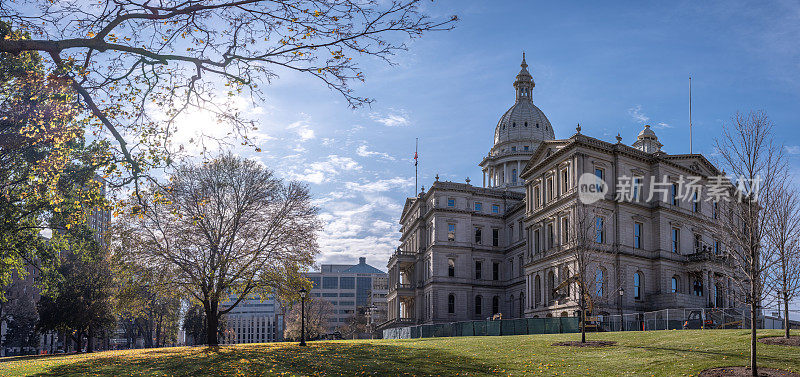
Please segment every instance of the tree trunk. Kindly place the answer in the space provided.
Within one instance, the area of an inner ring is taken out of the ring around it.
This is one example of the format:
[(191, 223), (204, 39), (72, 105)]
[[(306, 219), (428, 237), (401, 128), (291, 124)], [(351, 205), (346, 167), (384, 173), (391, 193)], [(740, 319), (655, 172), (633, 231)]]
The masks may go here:
[(93, 352), (94, 340), (93, 342), (94, 335), (94, 331), (92, 327), (90, 326), (87, 333), (87, 347), (86, 351), (87, 353), (91, 353)]
[(785, 289), (784, 291), (784, 320), (785, 338), (788, 339), (790, 338), (790, 332), (789, 311), (789, 303), (788, 296), (785, 292), (787, 291)]
[(752, 296), (751, 305), (751, 311), (750, 315), (751, 323), (750, 356), (750, 366), (753, 377), (758, 377), (756, 357), (757, 353), (756, 351), (757, 341), (757, 316), (758, 304), (756, 301), (756, 291), (755, 282), (750, 281), (752, 286), (751, 291)]
[(581, 314), (582, 318), (581, 319), (581, 343), (586, 343), (586, 307), (585, 309), (586, 304), (584, 296), (585, 293), (583, 284), (580, 284), (580, 300), (579, 298)]
[(204, 303), (205, 313), (206, 311), (207, 327), (206, 331), (207, 333), (207, 346), (219, 346), (218, 337), (218, 326), (219, 322), (218, 311), (218, 302), (208, 301), (210, 302)]

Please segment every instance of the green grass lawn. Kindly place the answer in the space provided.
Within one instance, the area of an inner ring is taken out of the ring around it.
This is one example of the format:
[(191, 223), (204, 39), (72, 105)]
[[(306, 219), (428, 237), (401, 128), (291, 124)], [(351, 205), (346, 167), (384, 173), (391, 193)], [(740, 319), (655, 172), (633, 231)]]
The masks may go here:
[[(693, 375), (706, 368), (721, 366), (748, 365), (748, 330), (664, 331), (588, 334), (588, 340), (617, 340), (618, 346), (603, 348), (552, 347), (553, 342), (579, 339), (579, 334), (532, 335), (518, 336), (439, 338), (408, 340), (342, 341), (310, 342), (308, 347), (302, 348), (293, 343), (254, 344), (221, 347), (215, 350), (204, 347), (186, 347), (102, 352), (86, 355), (26, 357), (0, 359), (0, 376), (72, 376), (76, 375), (103, 376), (301, 376), (305, 375), (334, 376), (522, 376), (527, 375), (670, 376)], [(759, 343), (760, 365), (800, 372), (800, 347), (769, 346)], [(781, 331), (760, 331), (759, 336), (779, 335)]]

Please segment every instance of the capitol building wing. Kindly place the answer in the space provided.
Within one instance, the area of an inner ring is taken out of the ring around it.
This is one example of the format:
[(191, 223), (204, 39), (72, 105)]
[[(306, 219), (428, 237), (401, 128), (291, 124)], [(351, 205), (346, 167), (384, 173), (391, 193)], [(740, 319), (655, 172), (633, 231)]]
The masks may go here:
[[(534, 102), (534, 81), (524, 57), (514, 82), (515, 102), (501, 117), (495, 128), (493, 146), (479, 164), (484, 176), (480, 185), (435, 180), (429, 189), (407, 199), (400, 219), (400, 245), (389, 260), (388, 320), (382, 328), (483, 319), (501, 314), (503, 318), (570, 316), (577, 315), (578, 290), (574, 282), (561, 284), (577, 271), (569, 229), (578, 203), (578, 181), (583, 174), (590, 174), (608, 185), (604, 196), (591, 205), (594, 237), (590, 274), (593, 315), (633, 313), (665, 309), (725, 307), (738, 307), (734, 270), (726, 256), (723, 237), (715, 226), (718, 205), (701, 191), (697, 197), (679, 198), (673, 188), (682, 176), (698, 176), (702, 185), (721, 173), (701, 154), (666, 154), (654, 131), (646, 125), (631, 145), (624, 144), (621, 137), (610, 143), (581, 134), (579, 125), (568, 139), (556, 139), (552, 124)], [(625, 200), (619, 200), (617, 182), (628, 178), (635, 187)], [(668, 189), (654, 189), (656, 179)]]

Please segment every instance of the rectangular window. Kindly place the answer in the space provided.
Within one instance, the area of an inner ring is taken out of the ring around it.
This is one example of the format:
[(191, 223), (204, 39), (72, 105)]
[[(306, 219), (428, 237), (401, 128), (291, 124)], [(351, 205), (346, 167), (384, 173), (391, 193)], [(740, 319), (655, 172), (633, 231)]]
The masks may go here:
[(340, 289), (355, 289), (355, 278), (353, 277), (341, 277), (340, 280)]
[(534, 232), (534, 251), (535, 253), (539, 253), (541, 251), (540, 234), (540, 230), (538, 229), (537, 228)]
[(534, 208), (538, 208), (541, 204), (540, 197), (540, 191), (539, 186), (536, 186), (534, 189)]
[(718, 202), (715, 201), (712, 206), (713, 214), (712, 214), (714, 219), (718, 219)]
[(448, 224), (448, 241), (454, 241), (455, 239), (456, 225), (454, 224)]
[(699, 234), (695, 234), (694, 237), (695, 240), (694, 243), (695, 252), (697, 253), (702, 251), (702, 236)]
[(492, 280), (499, 280), (499, 271), (500, 265), (498, 262), (494, 262), (492, 266)]
[(492, 231), (492, 245), (496, 247), (499, 246), (499, 229), (495, 228), (493, 228)]
[(448, 198), (447, 201), (447, 206), (450, 207), (455, 207), (455, 199), (453, 198)]
[(529, 146), (526, 145), (523, 147), (524, 151), (528, 151), (529, 150)]
[(602, 188), (600, 182), (604, 180), (604, 170), (601, 168), (595, 168), (595, 175), (598, 180), (598, 182), (596, 186), (596, 188), (598, 191), (599, 192)]
[(512, 152), (515, 152), (516, 150), (516, 146), (512, 146), (511, 149)]
[(448, 261), (448, 276), (450, 277), (454, 277), (455, 275), (455, 261), (453, 258), (449, 258)]
[(339, 280), (338, 277), (323, 277), (322, 284), (322, 288), (325, 289), (338, 289), (338, 284)]
[(568, 169), (563, 169), (561, 172), (562, 181), (561, 183), (561, 187), (562, 193), (566, 193), (569, 187), (569, 173)]
[(673, 183), (671, 186), (671, 204), (674, 205), (678, 205), (678, 187), (677, 183)]
[(548, 202), (552, 201), (554, 198), (554, 186), (552, 178), (548, 178), (547, 181), (547, 197), (544, 199)]
[(554, 236), (553, 225), (552, 223), (547, 225), (547, 237), (548, 237), (547, 241), (548, 241), (547, 245), (548, 249), (554, 247)]
[(499, 206), (497, 205), (492, 205), (492, 213), (499, 214)]
[(700, 202), (698, 197), (698, 193), (696, 190), (693, 195), (692, 210), (696, 213), (700, 211)]
[(517, 183), (517, 169), (512, 169), (512, 183)]
[(478, 244), (482, 244), (482, 229), (479, 227), (475, 227), (474, 229), (475, 233), (474, 235), (475, 243)]
[(476, 212), (480, 212), (482, 209), (482, 203), (480, 202), (475, 202), (474, 205), (474, 209)]
[(596, 242), (598, 243), (602, 243), (605, 241), (604, 232), (604, 219), (601, 217), (596, 217)]
[(633, 201), (637, 202), (640, 200), (642, 187), (642, 178), (636, 177), (638, 178), (634, 178), (633, 183), (633, 193), (632, 197)]
[(565, 216), (562, 220), (561, 229), (562, 227), (562, 244), (567, 244), (569, 241), (569, 218)]
[(680, 230), (677, 228), (672, 228), (672, 252), (675, 253), (679, 253)]
[(721, 255), (720, 242), (719, 240), (714, 240), (714, 254), (718, 256)]
[(313, 276), (315, 277), (309, 277), (308, 279), (311, 281), (312, 285), (312, 289), (317, 288), (319, 288), (321, 283), (321, 278), (317, 276)]
[(634, 226), (634, 248), (639, 249), (641, 249), (641, 245), (642, 227), (643, 224), (635, 221)]
[(478, 280), (482, 279), (482, 262), (480, 261), (475, 261), (475, 279)]

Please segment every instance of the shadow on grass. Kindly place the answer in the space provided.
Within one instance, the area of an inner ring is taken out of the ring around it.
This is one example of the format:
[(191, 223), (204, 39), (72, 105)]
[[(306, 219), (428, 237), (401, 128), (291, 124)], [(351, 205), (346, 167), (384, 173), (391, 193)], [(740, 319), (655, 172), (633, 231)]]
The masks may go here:
[(55, 366), (37, 376), (70, 376), (83, 375), (106, 376), (183, 375), (199, 376), (242, 375), (277, 375), (283, 373), (291, 375), (344, 376), (364, 375), (381, 376), (399, 376), (403, 375), (430, 376), (465, 374), (472, 376), (492, 376), (500, 374), (500, 369), (475, 358), (454, 355), (441, 349), (362, 343), (349, 344), (343, 343), (313, 342), (307, 347), (284, 344), (271, 345), (267, 344), (223, 347), (213, 350), (204, 347), (140, 352), (126, 355), (98, 357), (74, 363)]

